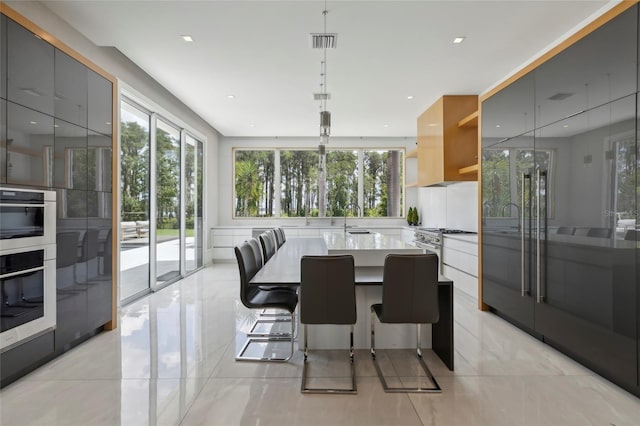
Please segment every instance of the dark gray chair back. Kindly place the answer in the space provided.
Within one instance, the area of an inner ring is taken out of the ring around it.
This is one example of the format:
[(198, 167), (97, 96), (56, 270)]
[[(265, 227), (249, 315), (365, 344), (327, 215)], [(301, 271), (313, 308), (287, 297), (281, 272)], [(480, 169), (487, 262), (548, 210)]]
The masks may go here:
[(259, 235), (260, 243), (262, 247), (263, 257), (264, 264), (275, 254), (276, 250), (273, 239), (272, 235), (266, 232)]
[(355, 277), (353, 255), (337, 255), (335, 256), (303, 256), (301, 260), (300, 309), (300, 319), (302, 324), (356, 324)]
[(570, 227), (562, 226), (557, 229), (556, 234), (569, 235), (574, 235), (575, 231), (575, 229), (574, 227)]
[(640, 240), (640, 238), (638, 238), (640, 235), (640, 230), (630, 229), (626, 231), (624, 238), (626, 240), (636, 241)]
[(283, 245), (285, 241), (286, 243), (286, 236), (284, 231), (282, 227), (277, 227), (279, 228), (276, 228), (280, 234), (282, 242)]
[(439, 319), (438, 292), (438, 257), (434, 254), (400, 255), (396, 254), (389, 254), (385, 259), (383, 283), (382, 310), (380, 320), (385, 323), (436, 323)]
[(609, 228), (590, 228), (587, 232), (586, 236), (590, 237), (605, 238), (609, 238), (611, 235), (611, 229)]
[(260, 267), (254, 255), (254, 252), (251, 246), (247, 241), (234, 248), (235, 253), (239, 269), (240, 279), (240, 297), (243, 304), (249, 308), (262, 307), (251, 302), (252, 299), (255, 294), (260, 291), (257, 286), (253, 287), (249, 285), (249, 282), (260, 269)]
[(259, 241), (255, 238), (253, 238), (248, 241), (252, 249), (254, 254), (255, 260), (259, 267), (258, 269), (259, 269), (264, 265), (263, 256), (261, 245)]
[(278, 227), (273, 229), (273, 234), (275, 238), (277, 247), (279, 249), (282, 245), (285, 242), (282, 240), (282, 236)]

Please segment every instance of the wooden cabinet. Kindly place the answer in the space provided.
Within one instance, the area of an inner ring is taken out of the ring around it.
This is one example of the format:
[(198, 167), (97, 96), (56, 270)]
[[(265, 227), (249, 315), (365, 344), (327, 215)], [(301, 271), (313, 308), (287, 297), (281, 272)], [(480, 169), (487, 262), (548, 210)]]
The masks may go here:
[(473, 119), (469, 120), (478, 109), (478, 97), (474, 95), (448, 95), (440, 98), (418, 118), (418, 185), (423, 186), (442, 184), (448, 182), (477, 180), (477, 173), (459, 172), (464, 169), (477, 164), (477, 146), (478, 142), (477, 125), (473, 126)]

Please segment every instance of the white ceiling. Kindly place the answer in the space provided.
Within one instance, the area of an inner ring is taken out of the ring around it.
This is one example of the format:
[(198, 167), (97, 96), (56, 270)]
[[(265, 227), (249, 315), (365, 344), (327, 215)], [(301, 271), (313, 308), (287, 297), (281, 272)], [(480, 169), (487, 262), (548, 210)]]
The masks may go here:
[[(320, 91), (320, 63), (323, 51), (310, 49), (309, 32), (323, 32), (324, 1), (148, 1), (44, 1), (45, 5), (97, 45), (116, 47), (225, 136), (317, 136), (319, 132), (319, 102), (313, 100), (312, 93)], [(440, 96), (446, 94), (477, 94), (486, 90), (604, 6), (611, 7), (609, 1), (449, 1), (328, 1), (327, 32), (338, 32), (338, 48), (328, 51), (327, 88), (331, 95), (326, 108), (332, 113), (332, 136), (416, 136), (416, 117)], [(455, 46), (452, 42), (457, 35), (466, 37), (464, 43)], [(188, 44), (180, 38), (185, 33), (196, 40)]]

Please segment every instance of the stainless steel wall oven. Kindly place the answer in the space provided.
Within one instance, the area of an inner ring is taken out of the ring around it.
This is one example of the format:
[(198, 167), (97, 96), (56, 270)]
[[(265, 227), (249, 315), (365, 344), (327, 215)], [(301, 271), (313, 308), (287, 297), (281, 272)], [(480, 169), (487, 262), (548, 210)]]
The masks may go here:
[(55, 207), (56, 192), (46, 191), (0, 188), (0, 353), (8, 350), (20, 343), (55, 328), (56, 320), (56, 295), (55, 291), (56, 269), (56, 211)]

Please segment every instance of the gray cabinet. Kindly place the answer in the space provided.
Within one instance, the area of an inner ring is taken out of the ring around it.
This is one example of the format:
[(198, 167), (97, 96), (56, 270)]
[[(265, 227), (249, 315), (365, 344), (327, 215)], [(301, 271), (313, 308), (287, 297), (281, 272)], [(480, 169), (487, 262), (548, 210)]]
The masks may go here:
[(54, 62), (55, 48), (45, 41), (28, 30), (11, 20), (7, 18), (7, 99), (21, 105), (51, 116), (54, 116)]
[(55, 117), (85, 128), (87, 127), (87, 104), (88, 100), (87, 93), (87, 84), (82, 84), (88, 80), (88, 71), (86, 67), (60, 50), (55, 49), (55, 83), (54, 113)]
[(541, 127), (573, 115), (605, 104), (633, 93), (637, 92), (637, 66), (636, 62), (637, 48), (636, 42), (637, 32), (637, 8), (633, 7), (536, 68), (535, 77), (536, 127)]
[[(71, 56), (55, 47), (4, 15), (0, 14), (0, 147), (0, 183), (20, 187), (52, 188), (56, 190), (57, 204), (57, 221), (56, 298), (57, 308), (56, 329), (49, 337), (47, 349), (40, 345), (38, 355), (20, 363), (7, 362), (1, 372), (2, 385), (8, 380), (15, 380), (53, 355), (67, 350), (87, 338), (112, 319), (112, 177), (112, 116), (113, 112), (112, 83)], [(22, 359), (29, 343), (1, 354), (3, 360)]]
[(88, 128), (104, 135), (112, 135), (112, 113), (113, 103), (112, 99), (113, 95), (112, 93), (113, 87), (112, 83), (92, 70), (87, 70), (88, 92)]
[[(635, 6), (512, 84), (483, 103), (482, 201), (483, 235), (483, 301), (501, 315), (621, 386), (640, 395), (639, 332), (638, 246), (636, 240), (628, 238), (628, 231), (637, 227), (638, 196), (637, 181), (638, 163), (637, 35), (638, 7)], [(534, 132), (517, 135), (534, 122)]]

